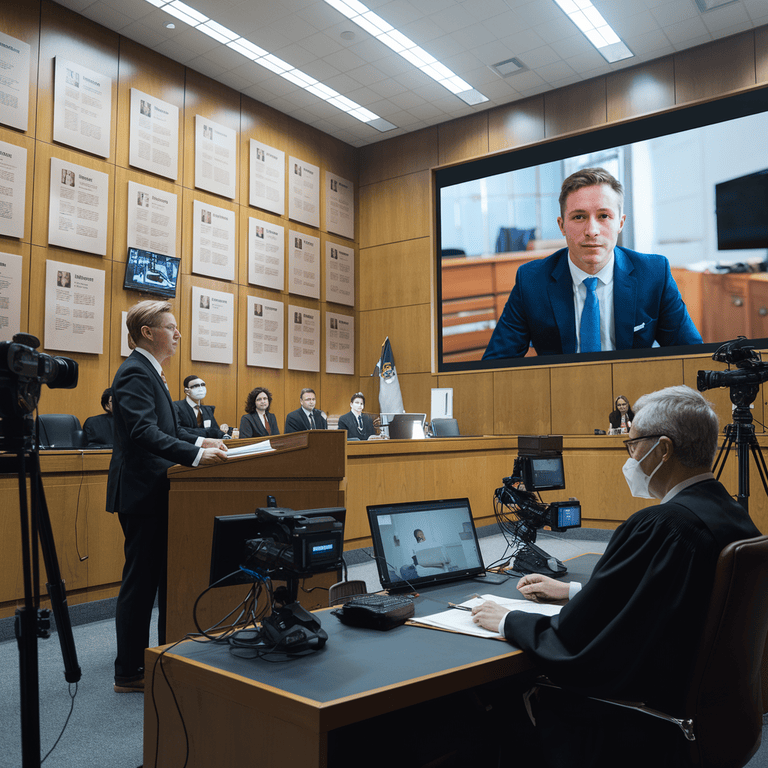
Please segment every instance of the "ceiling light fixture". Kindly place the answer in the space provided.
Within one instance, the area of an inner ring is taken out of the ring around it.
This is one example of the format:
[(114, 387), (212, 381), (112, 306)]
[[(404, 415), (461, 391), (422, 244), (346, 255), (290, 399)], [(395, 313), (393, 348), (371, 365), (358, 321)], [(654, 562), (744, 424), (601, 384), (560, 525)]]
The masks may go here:
[(411, 63), (431, 78), (470, 105), (476, 105), (490, 100), (471, 86), (419, 46), (357, 0), (326, 0), (324, 1)]
[[(374, 113), (319, 82), (315, 79), (196, 10), (180, 0), (145, 0), (150, 4), (166, 12), (247, 58), (286, 79), (353, 117), (381, 132), (386, 132), (397, 127)], [(172, 30), (176, 26), (169, 22), (166, 27)]]
[(589, 0), (554, 0), (557, 4), (569, 17), (579, 29), (610, 64), (619, 61), (635, 56), (619, 37)]

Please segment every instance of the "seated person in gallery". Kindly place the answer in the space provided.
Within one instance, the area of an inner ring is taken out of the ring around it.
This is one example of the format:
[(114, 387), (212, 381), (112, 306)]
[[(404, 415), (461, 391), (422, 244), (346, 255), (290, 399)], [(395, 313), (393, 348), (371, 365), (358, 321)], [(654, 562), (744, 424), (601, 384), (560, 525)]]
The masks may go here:
[(623, 433), (628, 432), (634, 417), (634, 413), (626, 397), (619, 395), (615, 401), (615, 407), (609, 416), (609, 430), (618, 430)]
[(89, 417), (84, 422), (83, 427), (87, 440), (88, 446), (98, 446), (111, 447), (113, 444), (113, 434), (114, 422), (112, 410), (112, 392), (111, 388), (106, 388), (102, 394), (101, 399), (101, 403), (104, 413)]
[(218, 425), (214, 416), (215, 406), (204, 405), (202, 401), (207, 395), (206, 383), (198, 375), (191, 374), (184, 379), (184, 385), (185, 399), (173, 402), (181, 426), (194, 434), (204, 437), (216, 439), (221, 439), (229, 437), (229, 428), (227, 424)]
[(524, 357), (531, 345), (539, 356), (666, 346), (701, 344), (702, 338), (692, 321), (672, 276), (668, 260), (662, 255), (640, 253), (616, 245), (626, 219), (623, 209), (623, 186), (603, 168), (588, 168), (575, 172), (563, 182), (559, 199), (561, 215), (557, 221), (568, 246), (543, 259), (523, 264), (517, 271), (515, 284), (482, 359)]
[(536, 725), (528, 740), (518, 733), (516, 742), (533, 741), (539, 766), (654, 768), (691, 766), (684, 734), (673, 723), (588, 697), (645, 703), (648, 707), (678, 717), (682, 714), (710, 600), (718, 556), (729, 543), (761, 535), (745, 510), (714, 477), (711, 470), (718, 443), (718, 418), (704, 396), (687, 386), (674, 386), (641, 397), (635, 404), (635, 417), (625, 443), (629, 456), (622, 470), (632, 497), (657, 499), (660, 503), (643, 508), (618, 527), (583, 588), (537, 574), (526, 575), (517, 585), (522, 596), (537, 602), (566, 601), (558, 615), (548, 616), (507, 610), (490, 600), (473, 609), (473, 620), (492, 632), (497, 632), (527, 654), (540, 673), (565, 690), (541, 688), (529, 700)]
[(327, 422), (323, 412), (315, 407), (316, 403), (316, 394), (312, 388), (303, 388), (300, 394), (300, 408), (287, 414), (285, 421), (285, 434), (289, 433), (314, 429), (327, 429)]
[(348, 435), (347, 440), (361, 440), (380, 439), (376, 429), (379, 422), (378, 416), (375, 420), (370, 416), (363, 413), (365, 405), (365, 398), (363, 394), (359, 392), (353, 395), (350, 402), (350, 411), (339, 418), (338, 428), (347, 430)]
[(245, 413), (241, 418), (239, 432), (240, 438), (280, 435), (276, 417), (270, 411), (272, 400), (272, 393), (264, 387), (256, 387), (247, 396), (245, 407)]

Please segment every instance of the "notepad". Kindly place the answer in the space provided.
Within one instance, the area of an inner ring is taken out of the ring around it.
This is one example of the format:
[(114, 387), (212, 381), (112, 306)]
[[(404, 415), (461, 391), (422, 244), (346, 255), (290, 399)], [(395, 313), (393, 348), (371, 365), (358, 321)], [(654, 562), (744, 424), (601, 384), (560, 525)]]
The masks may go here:
[[(419, 617), (406, 623), (418, 626), (423, 626), (470, 635), (478, 637), (497, 639), (501, 637), (496, 631), (489, 631), (474, 622), (470, 612), (450, 608), (441, 612), (424, 617)], [(491, 600), (508, 609), (512, 610), (551, 616), (557, 615), (563, 606), (557, 605), (536, 603), (523, 599), (513, 599), (487, 594), (466, 601), (460, 604), (470, 608), (481, 604), (487, 600)]]
[(244, 456), (253, 455), (261, 453), (271, 452), (275, 450), (271, 445), (269, 440), (228, 449), (227, 454), (228, 458), (234, 458)]

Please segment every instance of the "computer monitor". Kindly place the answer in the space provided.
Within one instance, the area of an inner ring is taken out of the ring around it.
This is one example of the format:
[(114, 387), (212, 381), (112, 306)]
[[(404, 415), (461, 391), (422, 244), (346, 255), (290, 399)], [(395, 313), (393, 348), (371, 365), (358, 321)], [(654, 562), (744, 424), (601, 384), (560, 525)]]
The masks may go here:
[(426, 413), (401, 413), (393, 414), (380, 413), (381, 424), (387, 428), (389, 439), (425, 439), (424, 426), (426, 418)]
[(152, 252), (135, 248), (129, 248), (123, 288), (157, 295), (167, 298), (175, 298), (180, 259), (176, 257)]
[(375, 558), (382, 587), (393, 591), (416, 589), (429, 585), (462, 580), (482, 575), (485, 570), (468, 498), (457, 499), (374, 505), (367, 507)]

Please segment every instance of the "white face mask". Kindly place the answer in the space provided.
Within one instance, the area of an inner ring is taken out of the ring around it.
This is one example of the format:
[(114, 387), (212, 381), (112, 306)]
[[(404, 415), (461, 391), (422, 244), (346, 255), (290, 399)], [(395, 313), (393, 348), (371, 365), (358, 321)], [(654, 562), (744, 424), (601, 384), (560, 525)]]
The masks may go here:
[(655, 497), (649, 492), (649, 486), (652, 478), (664, 462), (660, 462), (650, 475), (646, 475), (639, 464), (659, 445), (661, 439), (657, 439), (657, 441), (647, 453), (639, 460), (628, 458), (622, 469), (632, 497), (650, 499)]
[(195, 386), (189, 390), (191, 398), (198, 401), (203, 400), (207, 394), (207, 390), (205, 386)]

